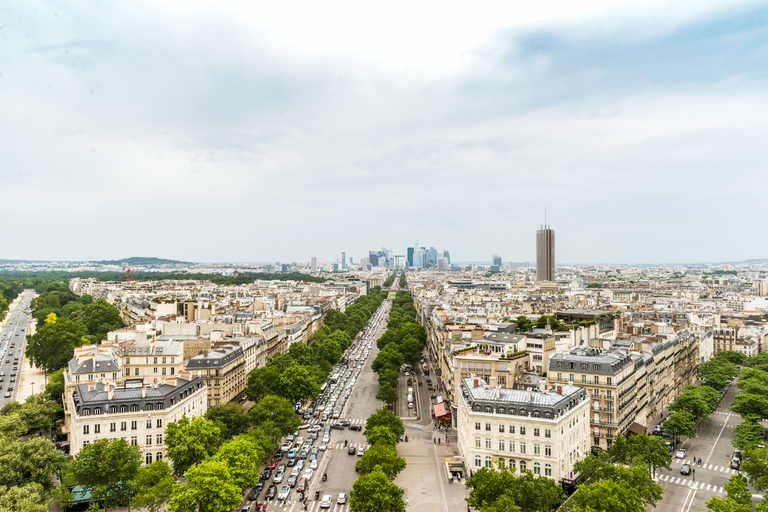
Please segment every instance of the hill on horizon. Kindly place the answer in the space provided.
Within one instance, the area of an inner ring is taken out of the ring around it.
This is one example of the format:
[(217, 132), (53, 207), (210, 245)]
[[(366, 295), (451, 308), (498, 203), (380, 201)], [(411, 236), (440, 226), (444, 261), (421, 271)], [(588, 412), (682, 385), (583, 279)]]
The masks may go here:
[(126, 259), (114, 260), (106, 260), (96, 261), (95, 263), (106, 265), (116, 265), (139, 266), (147, 266), (171, 264), (185, 264), (189, 262), (151, 257), (131, 257)]

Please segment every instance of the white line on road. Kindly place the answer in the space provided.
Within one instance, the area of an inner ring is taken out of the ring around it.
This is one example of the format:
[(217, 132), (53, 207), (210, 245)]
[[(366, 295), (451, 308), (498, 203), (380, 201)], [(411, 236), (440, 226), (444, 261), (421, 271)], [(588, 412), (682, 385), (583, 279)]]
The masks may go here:
[(691, 494), (692, 490), (690, 488), (688, 492), (688, 493), (681, 509), (681, 512), (685, 512), (686, 505)]
[(692, 495), (687, 509), (686, 512), (689, 512), (694, 499), (695, 495), (697, 491), (695, 490), (694, 490)]
[(708, 463), (709, 460), (724, 430), (730, 418), (731, 414), (732, 413), (728, 413), (724, 424), (714, 444), (713, 445), (712, 449), (705, 462)]

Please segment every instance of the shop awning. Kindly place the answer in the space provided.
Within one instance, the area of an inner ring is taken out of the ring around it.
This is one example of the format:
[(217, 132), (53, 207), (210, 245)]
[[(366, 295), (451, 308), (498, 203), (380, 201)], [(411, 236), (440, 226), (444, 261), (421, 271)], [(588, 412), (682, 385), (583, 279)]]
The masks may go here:
[(633, 434), (640, 434), (644, 432), (646, 432), (646, 427), (636, 422), (634, 422), (629, 426), (628, 431)]
[(438, 403), (433, 406), (434, 412), (436, 417), (442, 417), (446, 415), (446, 410), (443, 402), (439, 403)]

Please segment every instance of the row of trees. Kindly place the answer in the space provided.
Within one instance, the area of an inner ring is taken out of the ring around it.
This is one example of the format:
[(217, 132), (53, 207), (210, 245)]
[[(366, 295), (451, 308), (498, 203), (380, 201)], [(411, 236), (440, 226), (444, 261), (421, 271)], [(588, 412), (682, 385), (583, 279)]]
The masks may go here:
[(19, 281), (7, 281), (3, 282), (0, 282), (0, 321), (4, 320), (8, 313), (9, 309), (9, 305), (25, 288), (24, 282)]
[(401, 289), (405, 289), (407, 286), (407, 284), (406, 275), (404, 271), (400, 276), (399, 282), (399, 286)]
[(385, 297), (376, 286), (369, 295), (360, 297), (355, 304), (347, 308), (346, 313), (330, 309), (326, 314), (324, 320), (325, 325), (312, 334), (308, 344), (301, 342), (292, 343), (287, 353), (273, 355), (264, 367), (254, 369), (249, 375), (245, 395), (251, 400), (257, 402), (267, 395), (275, 395), (297, 401), (316, 398), (334, 365), (340, 361), (344, 353), (351, 345), (355, 336), (365, 325), (382, 302)]
[(405, 363), (414, 364), (421, 358), (426, 340), (426, 332), (423, 326), (415, 323), (416, 315), (410, 292), (398, 291), (394, 299), (388, 322), (387, 329), (377, 342), (377, 346), (380, 350), (372, 364), (372, 369), (377, 372), (380, 388), (376, 398), (390, 405), (394, 404), (398, 399), (397, 388), (401, 366)]
[(406, 466), (406, 461), (397, 454), (397, 444), (405, 431), (403, 423), (401, 419), (385, 409), (380, 409), (366, 420), (364, 435), (371, 446), (356, 466), (360, 475), (354, 483), (350, 496), (350, 512), (405, 512), (405, 505), (403, 498), (404, 490), (392, 482), (395, 478)]
[(383, 284), (383, 288), (387, 288), (391, 287), (394, 282), (396, 275), (397, 274), (392, 274), (385, 280)]

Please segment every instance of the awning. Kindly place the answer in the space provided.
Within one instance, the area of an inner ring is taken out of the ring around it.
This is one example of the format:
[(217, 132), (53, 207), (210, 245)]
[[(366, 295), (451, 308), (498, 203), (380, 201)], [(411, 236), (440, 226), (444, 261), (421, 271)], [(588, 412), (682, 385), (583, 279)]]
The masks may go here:
[(636, 422), (633, 422), (629, 427), (628, 429), (629, 433), (634, 434), (640, 434), (646, 432), (646, 427)]
[(438, 403), (433, 406), (433, 409), (436, 417), (441, 417), (446, 415), (446, 411), (445, 408), (444, 403)]

